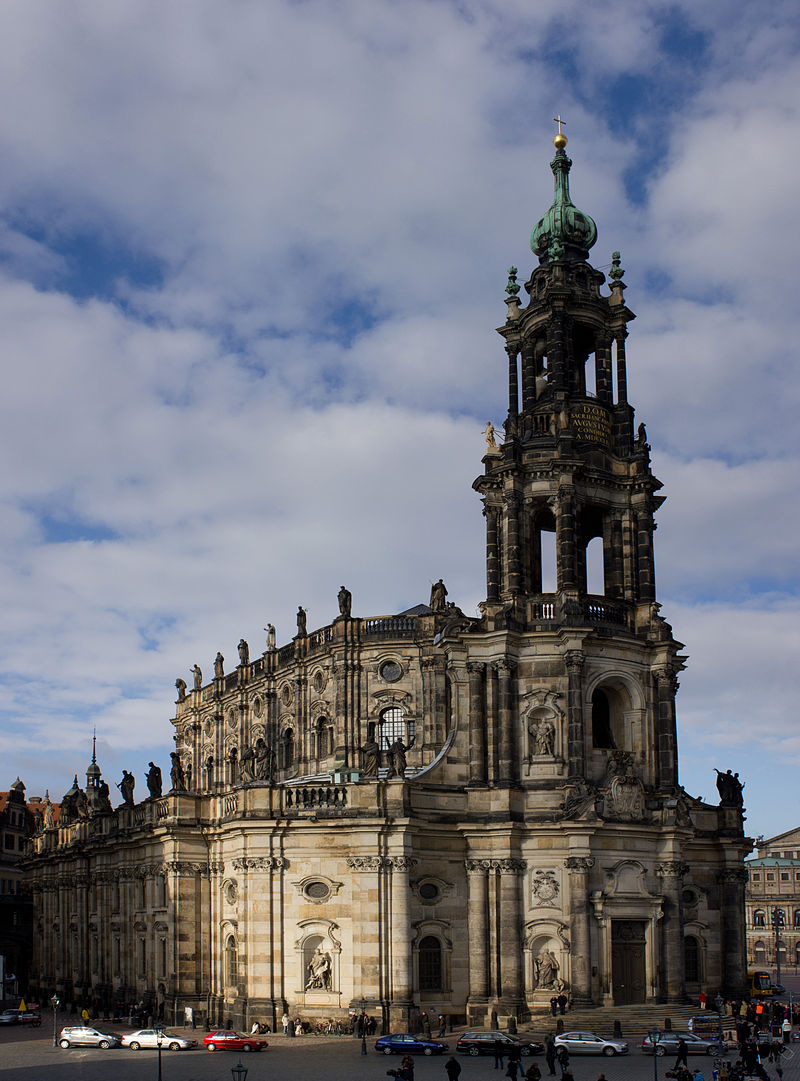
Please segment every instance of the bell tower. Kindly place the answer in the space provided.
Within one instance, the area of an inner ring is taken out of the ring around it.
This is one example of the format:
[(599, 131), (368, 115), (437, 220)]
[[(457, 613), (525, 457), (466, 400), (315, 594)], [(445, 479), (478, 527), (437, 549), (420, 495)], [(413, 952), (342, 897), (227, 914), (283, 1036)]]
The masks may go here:
[(486, 528), (486, 599), (481, 606), (486, 630), (533, 636), (558, 642), (570, 684), (569, 777), (588, 778), (591, 748), (611, 750), (631, 743), (615, 735), (614, 706), (601, 689), (587, 701), (582, 684), (583, 662), (604, 639), (626, 652), (627, 664), (651, 673), (650, 740), (637, 741), (639, 754), (647, 756), (650, 783), (665, 793), (677, 787), (677, 745), (674, 710), (675, 676), (683, 666), (680, 649), (656, 602), (653, 538), (655, 512), (663, 501), (660, 481), (652, 474), (644, 424), (634, 434), (634, 413), (627, 397), (626, 342), (628, 324), (636, 317), (625, 302), (619, 251), (613, 253), (608, 279), (587, 260), (598, 235), (594, 221), (572, 203), (569, 184), (572, 162), (565, 152), (567, 138), (560, 130), (555, 139), (553, 204), (533, 228), (529, 245), (539, 261), (524, 286), (529, 300), (521, 300), (516, 268), (511, 267), (506, 288), (507, 320), (499, 329), (508, 358), (508, 409), (502, 446), (488, 438), (483, 473), (473, 484), (482, 497)]

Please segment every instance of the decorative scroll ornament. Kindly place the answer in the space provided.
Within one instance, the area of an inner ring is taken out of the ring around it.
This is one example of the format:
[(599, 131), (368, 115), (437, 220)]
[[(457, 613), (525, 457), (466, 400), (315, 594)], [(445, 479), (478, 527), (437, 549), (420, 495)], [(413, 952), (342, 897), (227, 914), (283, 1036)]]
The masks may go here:
[(553, 905), (560, 891), (560, 887), (553, 871), (547, 871), (537, 870), (532, 885), (533, 904), (543, 906), (549, 906)]
[(232, 865), (235, 870), (246, 871), (267, 871), (288, 869), (289, 865), (288, 858), (281, 856), (263, 856), (261, 857), (245, 857), (233, 860)]

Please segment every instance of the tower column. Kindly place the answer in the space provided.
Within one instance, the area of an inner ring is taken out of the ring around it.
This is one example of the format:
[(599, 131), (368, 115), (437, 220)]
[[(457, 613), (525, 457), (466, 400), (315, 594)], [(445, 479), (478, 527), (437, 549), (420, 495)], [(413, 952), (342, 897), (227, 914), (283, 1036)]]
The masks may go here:
[(487, 579), (487, 601), (494, 602), (498, 601), (500, 596), (500, 569), (498, 545), (498, 509), (490, 505), (485, 505), (483, 511), (486, 521), (486, 557)]
[(675, 697), (678, 685), (674, 670), (670, 664), (654, 672), (656, 687), (656, 740), (658, 783), (662, 789), (674, 789), (678, 783), (677, 752), (677, 729), (675, 705)]
[(573, 1005), (591, 1005), (591, 945), (590, 916), (588, 898), (588, 885), (589, 873), (594, 863), (594, 858), (585, 856), (571, 856), (564, 861), (569, 877), (572, 998)]
[(474, 662), (467, 662), (469, 689), (469, 734), (470, 746), (469, 769), (469, 781), (473, 784), (484, 784), (486, 780), (486, 718), (484, 704), (484, 685), (483, 681), (485, 665)]
[(513, 707), (512, 690), (513, 666), (507, 661), (497, 662), (499, 702), (498, 718), (499, 730), (498, 781), (502, 784), (514, 783), (518, 779), (516, 765), (516, 737), (514, 721), (515, 711)]
[(655, 586), (653, 536), (655, 525), (652, 519), (652, 515), (640, 515), (638, 519), (637, 550), (639, 593), (639, 599), (642, 603), (655, 602)]
[(499, 930), (499, 949), (501, 964), (500, 990), (502, 1003), (510, 1013), (515, 1013), (523, 1003), (520, 877), (525, 868), (524, 861), (510, 858), (500, 860), (498, 865), (500, 893)]
[(488, 881), (486, 861), (467, 859), (466, 864), (468, 891), (469, 988), (468, 1013), (469, 1023), (476, 1023), (484, 1018), (488, 996), (487, 940), (488, 936)]
[(664, 911), (661, 923), (662, 939), (661, 969), (662, 975), (662, 990), (667, 1002), (685, 1002), (685, 982), (684, 945), (681, 892), (682, 888), (682, 877), (688, 867), (679, 860), (670, 860), (662, 863), (656, 867), (656, 873), (662, 881), (662, 895), (664, 899)]
[(411, 977), (411, 933), (409, 909), (409, 871), (418, 861), (412, 857), (400, 856), (392, 856), (389, 861), (391, 878), (390, 894), (391, 898), (391, 997), (393, 1020), (408, 1020), (408, 1011), (412, 1000)]
[(627, 404), (627, 384), (626, 361), (626, 351), (625, 340), (628, 333), (623, 327), (618, 333), (616, 339), (617, 394), (617, 398), (618, 404)]
[(508, 576), (507, 587), (512, 596), (516, 596), (521, 591), (521, 558), (519, 536), (519, 497), (516, 492), (510, 491), (503, 494), (506, 507), (506, 536), (507, 564)]
[(523, 346), (522, 353), (522, 408), (523, 414), (529, 413), (533, 408), (536, 401), (535, 374), (535, 357), (534, 342), (527, 340)]
[(557, 586), (559, 591), (576, 590), (576, 548), (574, 496), (572, 486), (560, 490), (556, 508)]
[(613, 395), (611, 351), (611, 337), (604, 337), (598, 340), (595, 356), (595, 367), (596, 390), (598, 400), (607, 405), (612, 405)]
[(568, 676), (567, 712), (568, 716), (568, 776), (573, 777), (583, 777), (585, 773), (585, 729), (583, 705), (582, 673), (586, 654), (581, 650), (567, 650), (564, 658)]
[(512, 431), (515, 430), (519, 407), (518, 370), (518, 364), (517, 360), (518, 350), (516, 345), (507, 344), (506, 348), (508, 359), (509, 399), (508, 415)]
[(719, 877), (722, 889), (721, 919), (722, 927), (723, 994), (729, 997), (739, 996), (745, 993), (746, 985), (746, 958), (744, 932), (745, 920), (745, 888), (748, 878), (748, 871), (741, 867), (723, 870)]

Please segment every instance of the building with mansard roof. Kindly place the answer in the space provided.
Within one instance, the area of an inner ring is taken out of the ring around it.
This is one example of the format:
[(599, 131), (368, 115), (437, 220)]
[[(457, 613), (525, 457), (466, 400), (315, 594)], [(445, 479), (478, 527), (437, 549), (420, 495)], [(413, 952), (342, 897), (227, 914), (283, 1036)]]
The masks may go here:
[[(702, 988), (738, 995), (745, 988), (744, 858), (748, 852), (739, 779), (721, 774), (719, 806), (691, 798), (679, 784), (675, 697), (684, 656), (656, 600), (653, 536), (661, 486), (651, 470), (649, 445), (627, 397), (626, 340), (631, 319), (618, 253), (606, 278), (588, 262), (596, 224), (571, 201), (566, 139), (559, 134), (552, 163), (555, 199), (530, 236), (537, 262), (522, 290), (510, 271), (502, 337), (509, 406), (501, 444), (488, 425), (481, 474), (474, 483), (486, 522), (486, 594), (477, 619), (465, 616), (437, 581), (427, 604), (383, 617), (355, 614), (346, 588), (339, 593), (340, 615), (329, 626), (309, 631), (301, 608), (294, 640), (252, 656), (244, 641), (232, 670), (218, 654), (210, 681), (195, 667), (192, 688), (179, 679), (169, 784), (151, 774), (150, 795), (111, 811), (98, 770), (67, 794), (61, 822), (36, 838), (29, 862), (36, 912), (35, 979), (66, 998), (89, 994), (156, 1001), (170, 1020), (188, 1005), (216, 1020), (276, 1022), (284, 1012), (309, 1018), (344, 1015), (362, 1002), (391, 1029), (406, 1029), (414, 1011), (431, 1008), (476, 1023), (528, 1016), (563, 988), (576, 1005), (675, 1002)], [(603, 564), (600, 593), (588, 592), (587, 564)]]
[[(757, 857), (747, 860), (748, 881), (746, 891), (746, 930), (748, 963), (751, 968), (776, 968), (778, 960), (782, 969), (796, 972), (800, 962), (800, 828), (795, 828), (770, 838), (757, 840)], [(775, 916), (777, 912), (781, 913), (781, 922), (776, 935)]]

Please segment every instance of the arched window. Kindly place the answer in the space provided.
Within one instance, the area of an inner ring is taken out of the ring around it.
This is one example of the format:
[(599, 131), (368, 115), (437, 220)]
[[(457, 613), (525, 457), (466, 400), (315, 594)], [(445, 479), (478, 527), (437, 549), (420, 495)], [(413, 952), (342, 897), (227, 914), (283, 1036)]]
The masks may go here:
[(766, 962), (766, 949), (763, 941), (757, 941), (755, 944), (755, 959), (756, 963), (762, 963)]
[(282, 769), (290, 769), (294, 763), (294, 737), (292, 729), (287, 729), (283, 734), (281, 746), (282, 752)]
[(685, 979), (687, 983), (700, 983), (700, 953), (698, 940), (693, 936), (687, 936), (685, 939)]
[(410, 743), (415, 731), (415, 724), (406, 722), (403, 710), (399, 707), (394, 706), (381, 711), (379, 722), (379, 744), (382, 750), (388, 749), (397, 739), (401, 739), (406, 744)]
[(605, 596), (604, 552), (602, 536), (596, 536), (588, 541), (585, 552), (586, 576), (586, 590), (589, 594)]
[(435, 936), (426, 936), (421, 941), (419, 947), (419, 991), (442, 991), (442, 949), (440, 941)]
[(753, 927), (766, 927), (766, 913), (762, 910), (756, 910), (753, 915)]
[(608, 697), (604, 691), (596, 689), (592, 696), (592, 735), (594, 748), (614, 749), (616, 745), (612, 731), (610, 705)]
[(800, 909), (794, 911), (793, 916), (793, 928), (800, 928)]
[(229, 986), (235, 986), (238, 982), (238, 952), (235, 938), (233, 935), (229, 935), (226, 940), (225, 947), (225, 961), (226, 983)]

